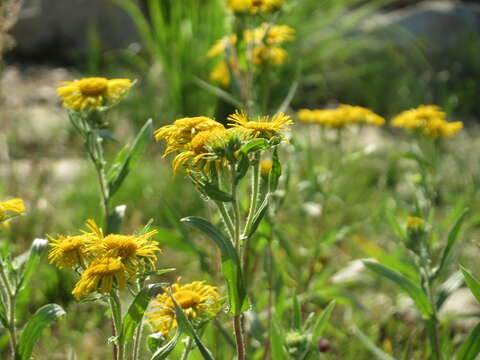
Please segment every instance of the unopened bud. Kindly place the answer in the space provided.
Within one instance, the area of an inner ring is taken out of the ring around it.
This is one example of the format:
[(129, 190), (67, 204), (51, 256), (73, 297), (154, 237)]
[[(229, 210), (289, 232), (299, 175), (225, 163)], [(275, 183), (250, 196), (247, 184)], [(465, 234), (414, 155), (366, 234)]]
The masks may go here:
[(317, 343), (318, 348), (319, 352), (324, 353), (329, 351), (330, 349), (330, 344), (328, 340), (324, 338), (320, 338)]

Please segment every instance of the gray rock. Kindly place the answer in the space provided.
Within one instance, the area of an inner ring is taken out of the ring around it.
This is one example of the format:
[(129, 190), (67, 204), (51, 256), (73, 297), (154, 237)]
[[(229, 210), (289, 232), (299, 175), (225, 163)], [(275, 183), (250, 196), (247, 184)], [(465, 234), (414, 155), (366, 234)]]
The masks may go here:
[(480, 35), (480, 5), (475, 4), (459, 3), (447, 1), (427, 1), (414, 6), (398, 10), (383, 14), (377, 14), (367, 19), (362, 27), (366, 30), (372, 31), (384, 40), (394, 44), (407, 45), (417, 41), (424, 42), (427, 50), (431, 52), (439, 52), (446, 51), (451, 45), (460, 40), (466, 35), (472, 33)]
[(133, 42), (137, 40), (137, 34), (133, 23), (128, 15), (111, 0), (32, 0), (26, 1), (20, 13), (19, 20), (10, 32), (16, 40), (15, 51), (20, 54), (35, 57), (43, 57), (57, 51), (63, 55), (69, 52), (75, 52), (85, 53), (88, 49), (88, 28), (93, 25), (102, 40), (102, 48), (107, 49), (124, 48)]

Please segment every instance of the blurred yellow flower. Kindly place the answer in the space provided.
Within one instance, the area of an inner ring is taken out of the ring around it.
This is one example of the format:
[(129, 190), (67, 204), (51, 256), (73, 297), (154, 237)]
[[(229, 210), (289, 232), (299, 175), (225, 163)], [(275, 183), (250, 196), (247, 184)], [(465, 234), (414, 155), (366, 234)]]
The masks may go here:
[(413, 216), (408, 216), (407, 219), (407, 229), (415, 230), (420, 229), (422, 228), (425, 222), (424, 221), (422, 218)]
[(230, 72), (227, 64), (226, 61), (221, 61), (221, 62), (217, 64), (210, 74), (209, 77), (212, 82), (214, 82), (218, 83), (224, 87), (227, 87), (230, 83)]
[(122, 262), (120, 258), (105, 257), (91, 262), (86, 270), (82, 273), (80, 278), (72, 292), (72, 293), (77, 300), (84, 296), (96, 291), (103, 293), (108, 293), (116, 286), (120, 289), (125, 288), (127, 281), (135, 276), (135, 273), (128, 270)]
[(250, 14), (255, 14), (259, 12), (272, 12), (280, 8), (284, 0), (227, 0), (227, 7), (236, 12), (242, 13), (247, 12), (252, 13)]
[(101, 77), (91, 77), (78, 80), (62, 82), (57, 91), (58, 96), (62, 99), (64, 107), (70, 109), (78, 111), (88, 109), (95, 109), (103, 106), (115, 104), (126, 94), (132, 85), (132, 81), (128, 79), (109, 79)]
[(260, 26), (252, 30), (245, 30), (244, 34), (244, 38), (247, 43), (255, 43), (259, 44), (263, 43), (267, 45), (278, 45), (295, 39), (295, 29), (292, 28), (286, 25), (275, 25), (268, 23), (264, 23)]
[(236, 34), (232, 34), (228, 36), (226, 36), (217, 41), (209, 50), (207, 54), (207, 57), (211, 58), (225, 53), (226, 49), (232, 47), (236, 44), (237, 40), (237, 38)]
[(215, 316), (221, 309), (220, 295), (215, 287), (206, 284), (202, 281), (196, 281), (182, 286), (179, 279), (175, 284), (172, 285), (170, 294), (168, 288), (164, 288), (165, 293), (158, 295), (151, 303), (150, 308), (146, 315), (150, 323), (155, 330), (166, 336), (173, 329), (177, 328), (176, 313), (172, 297), (185, 314), (191, 321), (198, 322), (204, 322)]
[(49, 245), (51, 248), (48, 255), (49, 262), (60, 268), (65, 268), (77, 266), (84, 266), (86, 258), (88, 254), (87, 246), (92, 240), (92, 234), (83, 233), (82, 235), (70, 236), (65, 237), (60, 235), (57, 239), (55, 239), (49, 236)]
[(452, 136), (456, 134), (463, 129), (463, 122), (448, 122), (446, 119), (446, 112), (441, 111), (440, 107), (433, 105), (421, 105), (419, 107), (405, 111), (394, 117), (391, 122), (391, 126), (417, 131), (430, 138), (435, 139)]
[(351, 124), (368, 124), (378, 126), (382, 126), (385, 122), (384, 118), (378, 115), (371, 110), (363, 107), (342, 104), (336, 109), (316, 109), (318, 110), (301, 109), (297, 114), (300, 121), (310, 123), (316, 123), (322, 126), (332, 128), (341, 128)]
[(223, 125), (210, 118), (203, 116), (197, 117), (188, 117), (175, 120), (173, 124), (167, 125), (160, 128), (155, 131), (155, 141), (166, 140), (167, 144), (167, 147), (164, 153), (164, 157), (173, 152), (180, 150), (184, 150), (186, 145), (191, 142), (194, 136), (200, 132), (215, 129), (215, 128), (224, 129)]
[(262, 177), (267, 178), (269, 176), (273, 163), (271, 160), (265, 159), (260, 161), (260, 172)]
[(287, 59), (288, 55), (287, 51), (282, 48), (274, 46), (269, 46), (261, 45), (253, 48), (252, 56), (252, 60), (253, 64), (259, 66), (259, 65), (268, 66), (278, 66), (282, 65), (285, 61)]
[(273, 116), (271, 119), (267, 116), (259, 117), (258, 121), (250, 121), (246, 114), (237, 110), (236, 112), (228, 117), (229, 125), (233, 127), (237, 127), (246, 133), (249, 138), (264, 138), (269, 139), (274, 136), (278, 136), (283, 139), (285, 139), (284, 135), (280, 132), (288, 130), (288, 126), (294, 123), (289, 116), (281, 112)]
[(1, 201), (0, 204), (0, 223), (2, 223), (13, 217), (17, 216), (21, 214), (25, 211), (25, 207), (23, 199), (19, 198), (8, 199), (10, 200)]

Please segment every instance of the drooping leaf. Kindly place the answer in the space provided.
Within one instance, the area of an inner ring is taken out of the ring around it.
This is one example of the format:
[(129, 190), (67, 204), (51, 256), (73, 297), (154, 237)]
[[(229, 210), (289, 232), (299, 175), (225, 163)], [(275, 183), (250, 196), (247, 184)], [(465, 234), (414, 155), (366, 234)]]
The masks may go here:
[(480, 352), (480, 340), (479, 342), (480, 334), (480, 322), (475, 327), (470, 333), (467, 338), (458, 351), (456, 359), (459, 360), (473, 360), (477, 358), (477, 356)]
[(239, 259), (237, 253), (230, 240), (225, 237), (223, 233), (212, 224), (203, 218), (195, 217), (188, 217), (181, 220), (184, 223), (201, 231), (214, 241), (217, 246), (220, 250), (222, 259), (222, 271), (226, 282), (230, 308), (229, 311), (232, 315), (238, 314), (248, 306), (246, 299), (246, 295), (245, 286)]
[(128, 145), (121, 150), (107, 176), (109, 192), (112, 197), (119, 188), (129, 173), (137, 164), (140, 158), (144, 152), (148, 143), (151, 141), (153, 132), (152, 120), (150, 118), (140, 130), (131, 146)]
[(192, 338), (193, 338), (204, 360), (214, 360), (213, 356), (210, 351), (202, 342), (198, 334), (189, 320), (173, 297), (170, 297), (175, 307), (176, 315), (176, 319), (180, 330)]
[(478, 301), (480, 302), (480, 282), (472, 275), (470, 271), (462, 266), (460, 266), (460, 270), (462, 271), (465, 281), (467, 285), (477, 300)]
[(140, 291), (132, 302), (123, 320), (122, 327), (120, 334), (120, 341), (127, 343), (131, 340), (137, 327), (141, 322), (145, 311), (150, 301), (158, 292), (160, 288), (159, 284), (154, 284), (146, 287)]
[(417, 308), (422, 314), (424, 317), (428, 318), (432, 315), (433, 311), (432, 307), (426, 295), (420, 287), (412, 281), (400, 273), (389, 268), (381, 264), (369, 261), (364, 261), (365, 266), (376, 273), (392, 281), (398, 285), (401, 289), (409, 295), (414, 302)]
[(269, 146), (269, 141), (265, 139), (260, 138), (258, 139), (253, 139), (249, 141), (239, 150), (241, 153), (248, 154), (252, 152), (258, 151), (263, 149), (267, 149)]
[(37, 310), (35, 314), (31, 317), (25, 326), (21, 334), (17, 348), (18, 358), (20, 360), (28, 360), (30, 359), (35, 345), (39, 339), (44, 329), (45, 329), (65, 314), (63, 308), (56, 304), (47, 304)]
[(177, 344), (178, 341), (181, 333), (181, 331), (177, 331), (172, 339), (166, 344), (157, 350), (156, 350), (154, 354), (152, 355), (151, 360), (163, 360), (167, 359), (170, 354), (174, 349)]

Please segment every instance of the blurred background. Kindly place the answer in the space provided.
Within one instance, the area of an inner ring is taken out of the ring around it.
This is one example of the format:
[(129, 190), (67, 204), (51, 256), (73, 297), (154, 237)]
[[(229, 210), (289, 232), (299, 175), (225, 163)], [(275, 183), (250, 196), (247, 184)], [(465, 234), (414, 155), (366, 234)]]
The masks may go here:
[[(16, 254), (26, 250), (34, 238), (74, 231), (89, 217), (99, 218), (100, 212), (94, 171), (84, 157), (82, 145), (70, 125), (55, 92), (59, 82), (87, 76), (128, 77), (138, 81), (128, 96), (114, 111), (110, 119), (115, 136), (123, 142), (129, 142), (147, 119), (152, 118), (156, 129), (182, 116), (207, 115), (221, 117), (233, 109), (198, 85), (198, 79), (207, 81), (214, 64), (206, 56), (208, 49), (228, 31), (229, 16), (221, 0), (0, 0), (0, 197), (19, 196), (27, 201), (27, 215), (17, 220), (1, 239), (0, 248)], [(339, 103), (368, 107), (388, 119), (401, 111), (423, 104), (436, 104), (444, 108), (450, 119), (464, 121), (469, 130), (448, 145), (461, 159), (446, 166), (446, 183), (440, 215), (453, 207), (478, 207), (477, 190), (480, 178), (476, 124), (480, 115), (480, 4), (474, 1), (289, 0), (277, 22), (296, 28), (296, 41), (288, 45), (289, 59), (273, 80), (274, 96), (281, 102), (294, 81), (299, 85), (288, 112), (292, 113), (301, 108), (321, 108)], [(304, 183), (311, 171), (304, 165), (295, 165), (289, 206), (278, 214), (285, 224), (282, 230), (285, 241), (283, 252), (290, 254), (289, 242), (298, 240), (300, 249), (309, 249), (319, 238), (336, 233), (315, 254), (299, 252), (284, 269), (287, 287), (316, 291), (321, 304), (334, 297), (344, 305), (355, 306), (372, 301), (372, 290), (366, 290), (363, 280), (353, 286), (359, 286), (358, 298), (350, 293), (351, 283), (331, 283), (328, 278), (349, 265), (351, 261), (388, 246), (389, 231), (382, 217), (386, 210), (405, 215), (409, 210), (406, 204), (412, 193), (401, 184), (410, 167), (392, 156), (392, 149), (401, 145), (399, 137), (386, 128), (352, 140), (351, 146), (359, 150), (375, 145), (372, 156), (353, 159), (329, 188), (338, 198), (324, 198), (321, 191)], [(129, 178), (113, 203), (128, 205), (124, 232), (133, 231), (151, 218), (160, 231), (159, 240), (166, 253), (161, 266), (182, 269), (171, 277), (181, 276), (193, 281), (198, 270), (205, 270), (209, 245), (190, 235), (177, 221), (186, 215), (214, 215), (182, 176), (173, 177), (169, 162), (161, 158), (161, 144), (152, 144), (148, 149), (143, 162)], [(38, 284), (24, 301), (24, 320), (28, 311), (45, 302), (56, 302), (67, 307), (68, 319), (52, 330), (51, 341), (42, 344), (38, 354), (54, 351), (49, 359), (64, 359), (76, 349), (88, 349), (78, 359), (100, 359), (108, 349), (99, 342), (98, 332), (108, 332), (108, 326), (90, 304), (76, 304), (70, 294), (74, 279), (66, 271), (60, 272), (45, 263), (37, 275)], [(405, 343), (397, 331), (407, 332), (409, 324), (391, 323), (390, 316), (380, 316), (390, 300), (375, 296), (376, 305), (358, 322), (378, 342)], [(341, 344), (349, 342), (346, 328), (329, 334), (337, 341), (335, 358), (352, 358), (353, 354), (367, 354), (361, 346), (341, 351)], [(294, 136), (299, 138), (295, 149), (284, 154), (286, 159), (300, 158), (306, 129), (298, 123)], [(313, 165), (322, 176), (325, 165), (323, 158), (315, 156)], [(294, 266), (309, 262), (310, 274), (303, 274)], [(112, 155), (122, 144), (108, 143)], [(337, 315), (340, 323), (347, 324), (345, 312)], [(390, 198), (399, 191), (401, 196), (397, 203)], [(6, 345), (5, 335), (0, 341), (0, 352)], [(477, 222), (471, 220), (472, 231), (476, 231)], [(312, 277), (321, 268), (323, 276)], [(399, 316), (396, 308), (387, 314)], [(378, 319), (375, 325), (369, 324), (369, 319)], [(313, 148), (322, 151), (320, 143)]]

